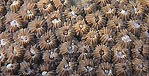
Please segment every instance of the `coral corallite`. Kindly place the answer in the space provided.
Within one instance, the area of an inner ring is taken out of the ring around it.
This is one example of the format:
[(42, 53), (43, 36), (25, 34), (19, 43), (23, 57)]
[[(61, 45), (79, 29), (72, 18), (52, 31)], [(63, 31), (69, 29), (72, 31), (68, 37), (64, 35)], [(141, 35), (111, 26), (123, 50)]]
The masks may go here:
[(74, 33), (74, 32), (71, 27), (69, 23), (64, 23), (64, 26), (60, 28), (58, 28), (58, 31), (57, 29), (56, 34), (59, 40), (63, 42), (70, 41), (73, 39)]
[(80, 35), (78, 36), (83, 36), (83, 34), (87, 33), (89, 28), (84, 21), (83, 19), (82, 21), (78, 21), (74, 26), (75, 27), (73, 27), (75, 31), (77, 36)]
[(33, 36), (31, 32), (27, 29), (21, 29), (16, 33), (16, 37), (14, 34), (14, 40), (17, 41), (18, 41), (18, 43), (24, 46), (30, 44), (32, 42)]
[(46, 29), (45, 26), (45, 22), (42, 17), (38, 17), (33, 20), (34, 21), (29, 22), (28, 27), (31, 32), (32, 33), (33, 33), (38, 37), (40, 37), (43, 33), (47, 32), (44, 30)]
[(11, 32), (15, 32), (16, 31), (22, 27), (23, 27), (23, 20), (21, 16), (22, 15), (16, 14), (18, 13), (14, 13), (8, 12), (10, 13), (7, 13), (5, 17), (6, 17), (6, 23), (5, 21), (6, 25), (6, 30)]
[(94, 30), (90, 30), (82, 39), (86, 41), (84, 42), (90, 46), (96, 46), (98, 42), (99, 36), (98, 32)]
[(43, 34), (39, 40), (39, 46), (42, 50), (46, 50), (47, 49), (48, 50), (54, 48), (56, 45), (56, 39), (54, 34), (50, 31), (48, 33), (47, 31), (44, 35)]

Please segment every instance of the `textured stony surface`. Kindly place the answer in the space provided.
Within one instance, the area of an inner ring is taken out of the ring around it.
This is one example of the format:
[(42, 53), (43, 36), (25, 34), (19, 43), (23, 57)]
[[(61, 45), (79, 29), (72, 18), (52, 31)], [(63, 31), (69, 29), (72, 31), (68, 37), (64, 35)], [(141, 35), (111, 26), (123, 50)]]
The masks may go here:
[(149, 76), (149, 0), (0, 0), (0, 76)]

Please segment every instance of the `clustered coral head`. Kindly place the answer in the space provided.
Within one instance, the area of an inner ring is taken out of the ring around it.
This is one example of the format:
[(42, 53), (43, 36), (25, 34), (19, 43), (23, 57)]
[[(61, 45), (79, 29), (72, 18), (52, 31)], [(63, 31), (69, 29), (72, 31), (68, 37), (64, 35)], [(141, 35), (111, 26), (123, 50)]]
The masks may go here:
[(148, 76), (149, 74), (149, 36), (149, 0), (0, 0), (0, 76)]

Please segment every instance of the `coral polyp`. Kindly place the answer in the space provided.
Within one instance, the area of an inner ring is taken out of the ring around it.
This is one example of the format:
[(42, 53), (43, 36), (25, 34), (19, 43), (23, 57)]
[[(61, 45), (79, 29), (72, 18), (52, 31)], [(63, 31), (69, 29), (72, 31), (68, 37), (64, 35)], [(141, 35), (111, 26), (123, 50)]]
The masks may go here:
[(39, 47), (43, 50), (48, 50), (54, 48), (56, 45), (56, 39), (54, 34), (52, 34), (54, 33), (50, 31), (48, 32), (47, 32), (43, 35), (41, 37), (39, 41)]
[(23, 21), (22, 16), (16, 13), (12, 13), (10, 12), (5, 15), (6, 19), (5, 24), (6, 22), (6, 30), (10, 32), (14, 32), (23, 27)]

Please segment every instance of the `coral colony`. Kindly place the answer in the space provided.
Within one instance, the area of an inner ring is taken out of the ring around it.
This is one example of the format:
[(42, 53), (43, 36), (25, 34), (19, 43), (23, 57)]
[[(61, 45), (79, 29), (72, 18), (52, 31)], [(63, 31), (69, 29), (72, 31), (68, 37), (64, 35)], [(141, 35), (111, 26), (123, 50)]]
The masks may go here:
[(149, 0), (0, 0), (0, 76), (149, 76)]

